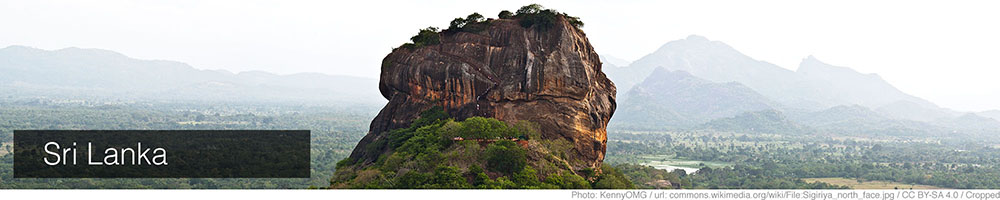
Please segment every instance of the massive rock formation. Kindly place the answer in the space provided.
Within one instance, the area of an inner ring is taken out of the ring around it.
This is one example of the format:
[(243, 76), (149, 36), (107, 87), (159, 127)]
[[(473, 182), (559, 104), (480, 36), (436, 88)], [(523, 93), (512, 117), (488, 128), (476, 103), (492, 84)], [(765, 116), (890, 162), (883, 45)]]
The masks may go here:
[(388, 130), (406, 127), (423, 111), (436, 105), (444, 108), (447, 113), (459, 120), (475, 116), (491, 117), (508, 122), (524, 120), (539, 124), (542, 139), (564, 139), (576, 145), (570, 152), (565, 152), (574, 170), (599, 167), (604, 158), (607, 138), (606, 127), (616, 107), (615, 99), (616, 88), (601, 70), (599, 58), (583, 32), (569, 23), (564, 17), (558, 17), (553, 26), (545, 29), (521, 27), (516, 19), (490, 19), (488, 29), (474, 33), (460, 31), (440, 33), (440, 43), (412, 48), (397, 48), (383, 59), (379, 88), (383, 96), (389, 101), (372, 122), (368, 133), (359, 143), (350, 156), (356, 163), (372, 163), (389, 149), (377, 145), (377, 141), (386, 139)]

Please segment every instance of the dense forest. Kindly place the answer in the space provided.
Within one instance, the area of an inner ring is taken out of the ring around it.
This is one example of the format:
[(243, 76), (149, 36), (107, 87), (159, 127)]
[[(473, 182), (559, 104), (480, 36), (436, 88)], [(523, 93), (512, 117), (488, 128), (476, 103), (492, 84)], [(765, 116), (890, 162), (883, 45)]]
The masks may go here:
[[(694, 174), (659, 172), (633, 172), (655, 170), (630, 167), (622, 169), (637, 183), (644, 183), (655, 180), (650, 175), (665, 174), (655, 178), (678, 183), (684, 188), (837, 188), (833, 186), (806, 182), (802, 178), (818, 178), (833, 177), (854, 179), (858, 181), (884, 181), (935, 186), (945, 188), (999, 188), (1000, 182), (1000, 148), (980, 145), (962, 139), (950, 138), (870, 138), (821, 135), (797, 135), (756, 133), (750, 134), (695, 131), (685, 132), (635, 132), (621, 131), (613, 134), (613, 139), (609, 139), (608, 163), (625, 164), (648, 164), (659, 159), (691, 160), (709, 162), (728, 163), (728, 166), (715, 167), (701, 166)], [(651, 158), (647, 155), (665, 155)]]

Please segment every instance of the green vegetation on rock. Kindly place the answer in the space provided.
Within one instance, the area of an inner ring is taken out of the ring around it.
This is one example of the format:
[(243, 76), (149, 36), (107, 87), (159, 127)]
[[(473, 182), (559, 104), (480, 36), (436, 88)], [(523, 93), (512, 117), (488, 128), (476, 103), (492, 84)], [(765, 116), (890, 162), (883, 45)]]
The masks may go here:
[(453, 33), (461, 31), (468, 32), (479, 32), (485, 30), (489, 26), (489, 22), (479, 13), (473, 13), (464, 18), (456, 18), (450, 22), (449, 28), (444, 31), (447, 33)]
[(534, 27), (543, 31), (554, 26), (558, 17), (563, 17), (572, 25), (577, 28), (582, 28), (584, 24), (578, 17), (571, 16), (565, 13), (561, 13), (553, 9), (546, 9), (542, 6), (538, 4), (529, 4), (531, 5), (524, 6), (517, 10), (515, 15), (511, 18), (518, 19), (521, 26), (527, 28)]
[(390, 152), (381, 154), (378, 160), (370, 164), (355, 163), (349, 158), (338, 163), (336, 172), (331, 180), (331, 188), (448, 188), (511, 189), (606, 188), (611, 189), (635, 187), (624, 175), (607, 166), (601, 169), (604, 173), (585, 173), (581, 176), (571, 170), (560, 156), (548, 153), (563, 148), (565, 142), (554, 142), (539, 139), (538, 134), (531, 123), (522, 121), (510, 124), (492, 118), (472, 117), (459, 122), (451, 118), (438, 106), (425, 111), (407, 127), (388, 132), (388, 142), (371, 146), (388, 145)]
[[(436, 27), (430, 27), (422, 29), (414, 36), (410, 38), (411, 42), (399, 46), (406, 49), (413, 49), (428, 45), (440, 44), (440, 33), (452, 34), (460, 32), (464, 32), (477, 33), (486, 30), (490, 25), (492, 19), (487, 19), (477, 11), (463, 18), (459, 17), (454, 19), (449, 23), (448, 29), (441, 30)], [(546, 9), (542, 6), (538, 4), (531, 4), (520, 8), (516, 13), (512, 13), (506, 10), (502, 11), (498, 14), (498, 19), (512, 19), (517, 20), (520, 25), (525, 28), (535, 28), (542, 31), (547, 30), (555, 25), (559, 17), (564, 18), (571, 25), (577, 28), (582, 28), (584, 24), (578, 17), (572, 16), (565, 13), (561, 13), (553, 9)]]
[(432, 45), (439, 44), (440, 40), (439, 29), (436, 27), (426, 27), (428, 28), (421, 29), (418, 34), (410, 38), (411, 42), (403, 44), (401, 47), (408, 49), (412, 49), (417, 48), (428, 45)]

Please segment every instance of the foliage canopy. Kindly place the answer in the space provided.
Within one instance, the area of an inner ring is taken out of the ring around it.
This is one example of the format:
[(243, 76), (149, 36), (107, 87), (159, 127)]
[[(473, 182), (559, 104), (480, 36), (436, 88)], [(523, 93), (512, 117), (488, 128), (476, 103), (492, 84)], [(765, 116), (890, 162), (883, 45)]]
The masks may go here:
[[(532, 151), (526, 147), (529, 138), (538, 138), (537, 133), (529, 122), (519, 122), (510, 124), (492, 118), (472, 117), (457, 122), (439, 107), (434, 107), (421, 113), (419, 118), (414, 120), (410, 127), (390, 131), (385, 143), (373, 143), (368, 146), (386, 147), (391, 153), (382, 154), (377, 161), (368, 165), (355, 164), (349, 158), (337, 164), (337, 170), (331, 181), (331, 187), (340, 188), (457, 188), (512, 189), (604, 188), (633, 188), (632, 183), (619, 174), (597, 176), (589, 174), (595, 182), (591, 182), (571, 171), (556, 166), (552, 163), (540, 161), (531, 157)], [(556, 155), (541, 155), (549, 157), (556, 157)]]

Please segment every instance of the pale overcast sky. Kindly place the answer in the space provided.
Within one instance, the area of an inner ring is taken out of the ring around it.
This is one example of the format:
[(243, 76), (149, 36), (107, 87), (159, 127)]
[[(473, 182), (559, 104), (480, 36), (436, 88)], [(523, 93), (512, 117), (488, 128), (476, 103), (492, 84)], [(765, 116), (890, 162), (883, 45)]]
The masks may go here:
[(405, 42), (420, 28), (428, 26), (446, 27), (450, 20), (476, 11), (493, 18), (501, 9), (514, 10), (523, 5), (537, 3), (580, 17), (586, 24), (584, 29), (599, 54), (634, 60), (652, 52), (664, 43), (694, 34), (725, 42), (747, 55), (794, 70), (802, 58), (812, 55), (830, 64), (850, 67), (864, 73), (877, 73), (904, 91), (956, 110), (975, 111), (1000, 108), (1000, 11), (1000, 6), (990, 1), (680, 1), (419, 1), (250, 1), (246, 0), (96, 1), (0, 0), (0, 46), (23, 45), (52, 50), (69, 47), (110, 49), (137, 58), (181, 61), (202, 69), (224, 69), (235, 72), (257, 70), (282, 74), (309, 72), (377, 77), (381, 60), (392, 48)]

